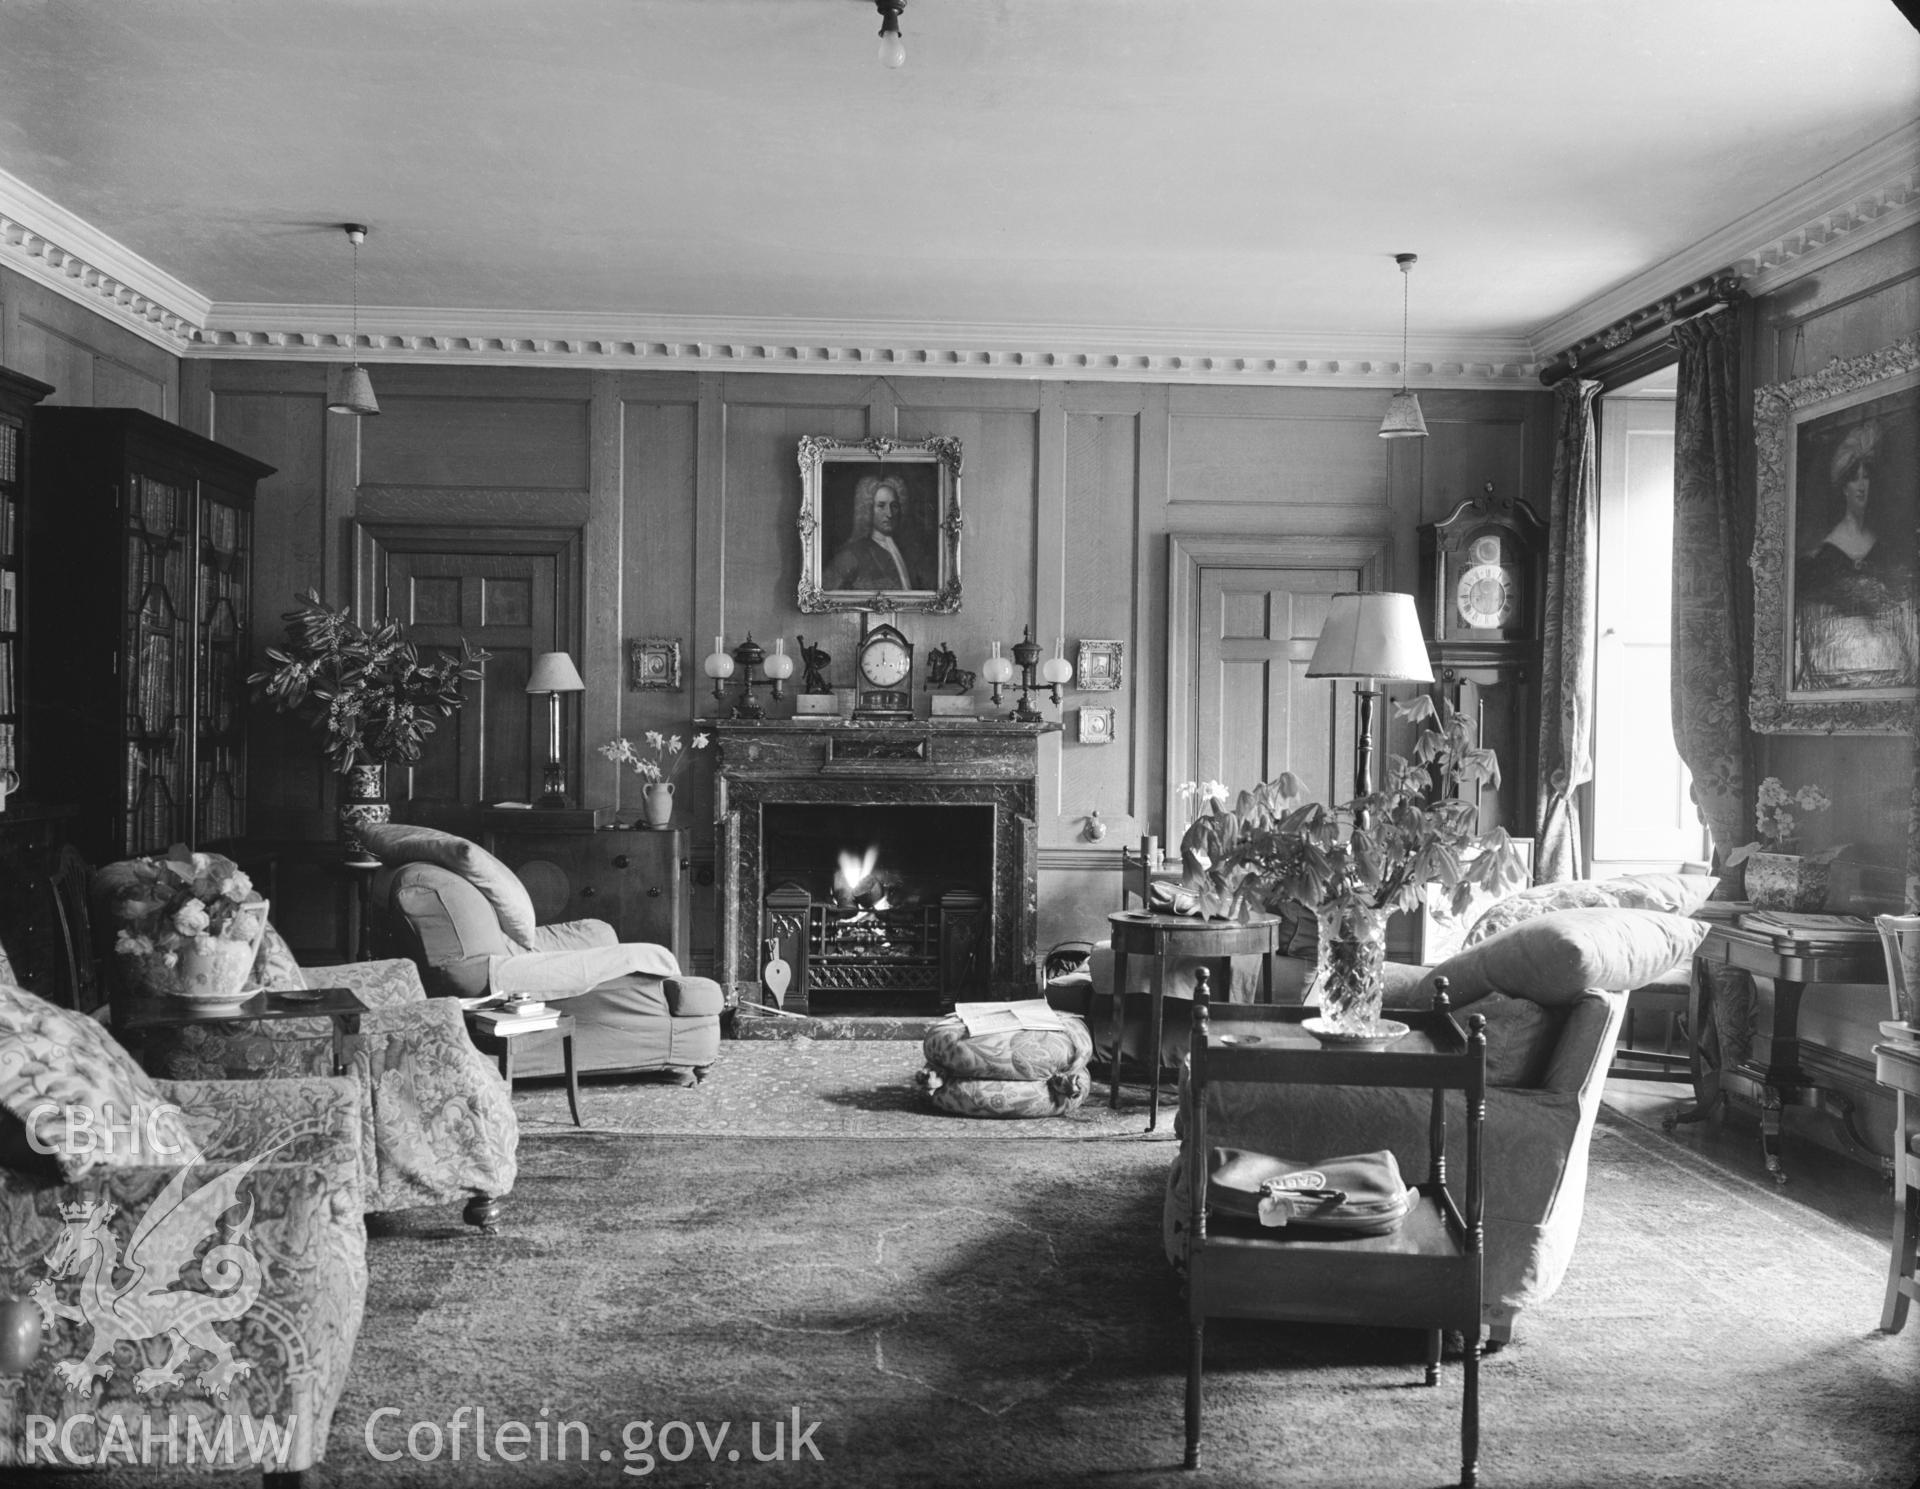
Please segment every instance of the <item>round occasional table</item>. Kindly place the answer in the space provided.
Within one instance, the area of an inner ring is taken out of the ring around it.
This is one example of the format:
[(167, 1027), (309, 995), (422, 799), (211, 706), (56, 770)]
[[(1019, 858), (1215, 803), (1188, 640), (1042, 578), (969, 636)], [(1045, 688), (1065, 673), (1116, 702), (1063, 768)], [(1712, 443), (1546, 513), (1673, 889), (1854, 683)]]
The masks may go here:
[(1129, 956), (1152, 956), (1150, 1039), (1147, 1058), (1150, 1065), (1149, 1132), (1157, 1127), (1161, 1041), (1168, 958), (1176, 955), (1213, 963), (1213, 983), (1224, 1000), (1231, 988), (1231, 957), (1245, 955), (1262, 955), (1262, 1002), (1272, 1001), (1272, 956), (1280, 949), (1281, 919), (1265, 914), (1243, 922), (1126, 910), (1109, 915), (1110, 937), (1114, 958), (1114, 1001), (1111, 1062), (1109, 1070), (1110, 1108), (1117, 1109)]

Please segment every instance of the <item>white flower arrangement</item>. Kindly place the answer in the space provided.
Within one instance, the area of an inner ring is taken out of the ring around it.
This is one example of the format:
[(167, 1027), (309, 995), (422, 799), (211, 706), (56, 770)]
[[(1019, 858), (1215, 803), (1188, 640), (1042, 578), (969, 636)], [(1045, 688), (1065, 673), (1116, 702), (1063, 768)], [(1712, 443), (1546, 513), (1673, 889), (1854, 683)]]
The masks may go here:
[(253, 942), (260, 932), (259, 915), (265, 904), (248, 877), (232, 860), (216, 854), (190, 852), (182, 845), (175, 845), (166, 856), (137, 859), (124, 867), (125, 880), (113, 892), (113, 911), (120, 925), (113, 947), (117, 953), (144, 959), (157, 957), (164, 968), (176, 967), (181, 951), (189, 948), (209, 956), (220, 941)]
[(695, 733), (689, 742), (677, 733), (650, 730), (641, 735), (645, 745), (637, 747), (624, 737), (617, 738), (599, 747), (599, 752), (610, 761), (627, 766), (650, 784), (670, 783), (683, 771), (693, 752), (706, 749), (711, 737), (705, 733)]

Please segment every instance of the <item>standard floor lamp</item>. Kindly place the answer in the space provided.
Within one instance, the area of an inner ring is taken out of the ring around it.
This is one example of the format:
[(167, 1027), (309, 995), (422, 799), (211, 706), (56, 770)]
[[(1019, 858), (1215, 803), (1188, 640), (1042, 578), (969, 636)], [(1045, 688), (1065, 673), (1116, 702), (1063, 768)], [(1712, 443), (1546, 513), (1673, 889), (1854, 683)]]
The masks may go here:
[(1307, 678), (1355, 679), (1358, 711), (1354, 788), (1356, 799), (1373, 793), (1371, 762), (1375, 702), (1382, 694), (1372, 685), (1378, 681), (1433, 682), (1433, 678), (1412, 595), (1392, 592), (1346, 592), (1333, 595), (1327, 617), (1306, 674)]
[(562, 750), (560, 693), (584, 691), (584, 683), (569, 655), (563, 651), (538, 655), (526, 686), (528, 694), (547, 694), (549, 711), (548, 758), (543, 777), (543, 794), (539, 805), (548, 809), (568, 806), (567, 783)]

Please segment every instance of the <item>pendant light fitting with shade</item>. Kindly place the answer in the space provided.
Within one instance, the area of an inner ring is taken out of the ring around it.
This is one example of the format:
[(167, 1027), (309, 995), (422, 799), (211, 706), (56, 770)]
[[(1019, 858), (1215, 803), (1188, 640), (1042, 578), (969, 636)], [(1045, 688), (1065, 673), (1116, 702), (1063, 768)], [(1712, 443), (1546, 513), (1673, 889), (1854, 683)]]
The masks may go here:
[(380, 411), (368, 374), (358, 361), (358, 249), (370, 231), (364, 224), (348, 223), (341, 226), (353, 248), (353, 304), (351, 346), (356, 356), (338, 396), (328, 404), (329, 411), (363, 416), (378, 415)]
[(1411, 269), (1417, 261), (1417, 254), (1400, 252), (1395, 257), (1403, 276), (1403, 327), (1400, 389), (1392, 396), (1378, 433), (1381, 438), (1426, 437), (1428, 431), (1417, 397), (1407, 386), (1408, 358), (1408, 329)]

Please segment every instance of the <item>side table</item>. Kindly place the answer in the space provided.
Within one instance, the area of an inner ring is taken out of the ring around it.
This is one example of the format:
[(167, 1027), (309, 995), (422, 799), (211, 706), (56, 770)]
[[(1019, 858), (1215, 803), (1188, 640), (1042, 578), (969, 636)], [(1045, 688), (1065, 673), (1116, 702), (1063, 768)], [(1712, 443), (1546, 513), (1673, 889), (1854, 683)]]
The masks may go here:
[(1911, 1041), (1891, 1039), (1874, 1047), (1877, 1083), (1896, 1092), (1895, 1152), (1893, 1175), (1894, 1224), (1887, 1290), (1880, 1327), (1886, 1333), (1898, 1333), (1905, 1321), (1910, 1301), (1920, 1298), (1920, 1282), (1916, 1282), (1916, 1264), (1920, 1257), (1920, 1134), (1909, 1135), (1909, 1115), (1920, 1096), (1920, 1038)]
[(360, 1015), (368, 1010), (358, 995), (346, 988), (324, 988), (292, 992), (264, 991), (241, 1003), (208, 1007), (169, 997), (129, 995), (115, 1000), (112, 1029), (116, 1037), (142, 1041), (149, 1030), (246, 1021), (269, 1021), (321, 1017), (333, 1021), (334, 1075), (346, 1075), (349, 1061), (346, 1039), (360, 1032)]
[[(1235, 1317), (1302, 1323), (1419, 1328), (1427, 1334), (1425, 1384), (1438, 1385), (1443, 1331), (1458, 1329), (1464, 1338), (1460, 1486), (1473, 1489), (1477, 1481), (1483, 1276), (1484, 1136), (1486, 1077), (1485, 1020), (1468, 1012), (1466, 1033), (1439, 991), (1430, 1010), (1394, 1010), (1409, 1030), (1382, 1049), (1324, 1047), (1304, 1026), (1317, 1008), (1211, 1004), (1204, 967), (1198, 974), (1189, 1056), (1191, 1107), (1180, 1155), (1189, 1189), (1186, 1292), (1188, 1332), (1184, 1467), (1199, 1467), (1205, 1324), (1210, 1317)], [(1207, 1207), (1209, 1160), (1208, 1087), (1211, 1081), (1289, 1085), (1317, 1084), (1430, 1092), (1429, 1173), (1417, 1183), (1418, 1205), (1389, 1235), (1358, 1237), (1286, 1227), (1270, 1228), (1213, 1216)], [(1463, 1092), (1466, 1128), (1464, 1181), (1454, 1180), (1445, 1159), (1448, 1090)]]
[(1214, 983), (1226, 994), (1231, 988), (1231, 958), (1237, 955), (1262, 955), (1262, 1002), (1272, 1002), (1272, 956), (1280, 949), (1281, 919), (1267, 914), (1241, 922), (1123, 910), (1109, 916), (1111, 946), (1114, 954), (1114, 1000), (1111, 1061), (1109, 1069), (1110, 1109), (1117, 1109), (1129, 955), (1145, 955), (1154, 957), (1151, 997), (1149, 1132), (1156, 1129), (1159, 1099), (1159, 1056), (1169, 955), (1186, 955), (1213, 962)]
[(1788, 1180), (1780, 1154), (1782, 1110), (1788, 1104), (1812, 1106), (1835, 1114), (1855, 1155), (1890, 1173), (1889, 1162), (1858, 1129), (1855, 1106), (1844, 1093), (1817, 1085), (1800, 1066), (1799, 1012), (1804, 996), (1822, 984), (1885, 984), (1887, 968), (1878, 938), (1829, 942), (1714, 923), (1696, 953), (1697, 960), (1747, 971), (1755, 986), (1758, 1024), (1748, 1057), (1736, 1066), (1713, 1068), (1697, 1056), (1710, 1010), (1703, 976), (1695, 975), (1689, 1000), (1688, 1029), (1699, 1074), (1694, 1107), (1664, 1118), (1661, 1125), (1670, 1133), (1677, 1124), (1704, 1121), (1729, 1094), (1754, 1100), (1759, 1107), (1764, 1163), (1778, 1184)]
[(471, 1039), (482, 1053), (494, 1057), (511, 1094), (514, 1078), (514, 1051), (517, 1043), (541, 1035), (557, 1033), (561, 1040), (569, 1106), (574, 1126), (582, 1126), (574, 1047), (575, 1020), (571, 1014), (561, 1014), (557, 1024), (540, 1028), (501, 1033), (487, 1029), (469, 1012), (467, 1023)]

